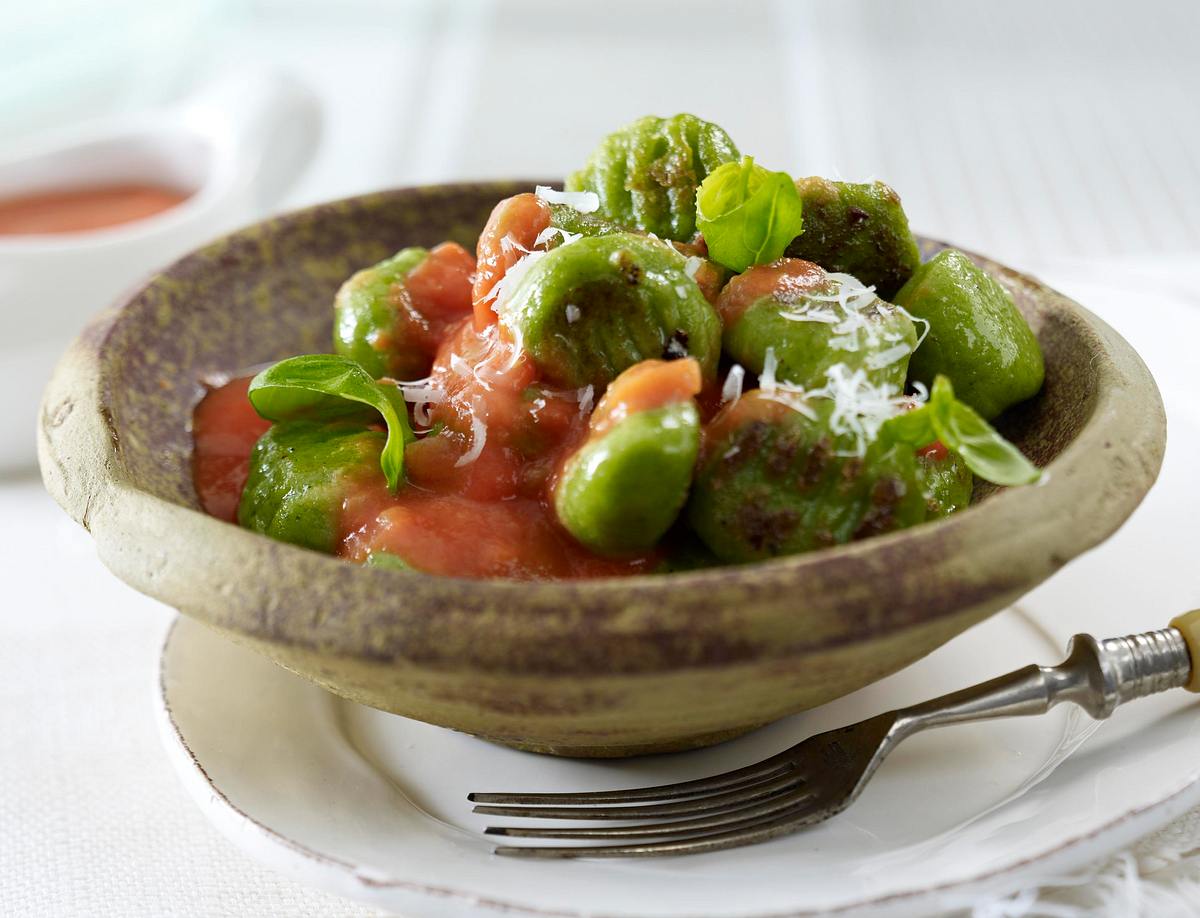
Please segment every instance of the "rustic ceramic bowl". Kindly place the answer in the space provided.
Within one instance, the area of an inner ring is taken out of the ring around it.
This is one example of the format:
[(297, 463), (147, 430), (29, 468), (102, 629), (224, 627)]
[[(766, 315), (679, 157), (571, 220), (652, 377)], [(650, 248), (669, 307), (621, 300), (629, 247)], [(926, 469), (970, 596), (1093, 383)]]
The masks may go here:
[(473, 581), (358, 566), (256, 535), (202, 514), (192, 485), (190, 417), (205, 381), (298, 353), (329, 349), (332, 293), (350, 273), (403, 247), (451, 238), (470, 245), (495, 201), (533, 182), (405, 188), (320, 206), (258, 224), (186, 256), (91, 324), (64, 357), (44, 397), (39, 448), (45, 484), (61, 505), (94, 535), (103, 562), (123, 580), (342, 696), (378, 708), (536, 751), (579, 756), (616, 756), (708, 745), (855, 690), (918, 659), (963, 630), (1005, 606), (1120, 526), (1149, 489), (1159, 470), (1166, 425), (1155, 383), (1131, 347), (1093, 314), (1030, 278), (979, 258), (1011, 291), (1046, 351), (1047, 379), (1041, 396), (1011, 412), (1000, 425), (1050, 476), (1041, 486), (976, 492), (975, 505), (951, 519), (834, 549), (758, 564), (679, 574), (575, 583)]

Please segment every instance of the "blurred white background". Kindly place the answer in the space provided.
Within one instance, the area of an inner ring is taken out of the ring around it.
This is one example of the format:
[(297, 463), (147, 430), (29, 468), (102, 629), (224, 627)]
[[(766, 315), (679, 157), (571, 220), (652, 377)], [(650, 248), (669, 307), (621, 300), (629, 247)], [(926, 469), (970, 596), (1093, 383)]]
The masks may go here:
[[(690, 111), (724, 125), (742, 149), (772, 168), (851, 179), (882, 178), (899, 190), (915, 229), (1034, 271), (1111, 318), (1150, 359), (1152, 330), (1127, 318), (1162, 299), (1200, 308), (1200, 6), (1196, 0), (759, 0), (755, 2), (620, 0), (295, 0), (0, 0), (0, 156), (45, 131), (175, 103), (227, 73), (248, 67), (282, 70), (307, 84), (319, 97), (325, 129), (311, 165), (279, 206), (287, 208), (389, 186), (467, 178), (562, 175), (580, 165), (601, 135), (642, 114)], [(0, 479), (0, 553), (8, 602), (0, 621), (0, 913), (19, 915), (364, 915), (370, 910), (307, 890), (245, 859), (209, 826), (184, 795), (160, 750), (150, 717), (149, 691), (159, 642), (170, 611), (124, 587), (102, 569), (86, 534), (60, 514), (30, 472)], [(1174, 404), (1196, 404), (1194, 373), (1150, 361)], [(41, 382), (0, 398), (33, 399)]]
[(291, 206), (386, 186), (473, 177), (561, 175), (579, 165), (601, 135), (641, 114), (692, 111), (725, 126), (741, 147), (776, 169), (854, 179), (881, 177), (899, 190), (916, 229), (1021, 265), (1057, 256), (1103, 256), (1200, 250), (1200, 3), (1148, 0), (1134, 4), (1092, 0), (760, 0), (756, 2), (617, 0), (585, 4), (538, 0), (257, 0), (243, 3), (220, 0), (49, 0), (36, 4), (9, 4), (1, 15), (0, 144), (52, 125), (172, 100), (232, 66), (261, 65), (283, 69), (308, 82), (321, 98), (327, 129), (314, 163), (285, 203)]

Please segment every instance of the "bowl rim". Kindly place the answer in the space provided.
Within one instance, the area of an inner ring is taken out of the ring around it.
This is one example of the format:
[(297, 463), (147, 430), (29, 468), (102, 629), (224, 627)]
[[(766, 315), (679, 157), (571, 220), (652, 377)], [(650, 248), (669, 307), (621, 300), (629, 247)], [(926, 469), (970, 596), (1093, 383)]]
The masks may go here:
[[(172, 526), (190, 527), (192, 541), (210, 546), (209, 565), (249, 552), (262, 565), (279, 564), (348, 585), (351, 577), (422, 594), (425, 600), (476, 607), (498, 603), (524, 627), (546, 622), (545, 610), (580, 604), (595, 637), (614, 633), (698, 630), (713, 635), (711, 604), (737, 596), (739, 608), (726, 609), (721, 622), (775, 615), (779, 591), (804, 589), (807, 582), (841, 584), (856, 595), (847, 608), (863, 601), (863, 587), (886, 573), (904, 578), (911, 559), (939, 559), (952, 567), (970, 556), (981, 585), (969, 595), (910, 586), (928, 600), (922, 613), (905, 608), (852, 622), (838, 640), (811, 644), (809, 649), (881, 637), (905, 628), (931, 622), (993, 595), (1015, 597), (1117, 530), (1157, 478), (1165, 446), (1166, 420), (1157, 386), (1139, 355), (1111, 327), (1083, 307), (1029, 276), (977, 255), (1007, 287), (1024, 286), (1057, 311), (1090, 341), (1096, 396), (1092, 411), (1074, 438), (1046, 468), (1047, 474), (1039, 485), (1005, 489), (951, 517), (845, 545), (761, 562), (690, 571), (577, 581), (524, 581), (464, 578), (361, 567), (244, 530), (145, 490), (126, 473), (105, 395), (104, 347), (128, 306), (171, 272), (199, 266), (219, 244), (254, 234), (261, 237), (318, 221), (342, 208), (432, 193), (490, 195), (495, 199), (534, 182), (502, 180), (393, 188), (302, 208), (249, 225), (180, 258), (92, 321), (63, 357), (45, 393), (39, 424), (39, 460), (46, 487), (64, 509), (94, 534), (102, 559), (116, 574), (140, 590), (202, 618), (213, 618), (169, 577), (157, 579), (136, 567), (146, 560), (115, 546), (114, 540), (130, 536), (129, 519), (157, 513), (161, 532)], [(245, 636), (326, 653), (378, 660), (417, 659), (405, 645), (383, 647), (363, 636), (282, 634), (277, 627), (238, 619), (216, 624)], [(734, 647), (722, 652), (679, 660), (682, 665), (706, 665), (745, 659)], [(544, 640), (561, 640), (571, 629), (551, 629)], [(622, 611), (632, 603), (639, 610), (632, 621)], [(669, 617), (655, 614), (664, 603), (672, 608)]]

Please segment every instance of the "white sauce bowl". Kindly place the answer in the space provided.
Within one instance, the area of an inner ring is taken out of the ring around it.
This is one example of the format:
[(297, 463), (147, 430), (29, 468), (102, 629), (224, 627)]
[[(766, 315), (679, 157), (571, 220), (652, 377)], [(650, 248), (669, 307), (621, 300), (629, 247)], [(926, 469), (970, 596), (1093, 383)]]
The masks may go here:
[(7, 473), (34, 467), (36, 418), (40, 394), (58, 357), (86, 321), (152, 272), (200, 244), (271, 210), (308, 164), (321, 134), (316, 97), (298, 83), (279, 75), (245, 74), (228, 78), (174, 109), (77, 128), (35, 141), (0, 161), (0, 199), (39, 193), (122, 183), (162, 185), (192, 192), (183, 203), (142, 220), (86, 232), (39, 235), (0, 235), (0, 469)]

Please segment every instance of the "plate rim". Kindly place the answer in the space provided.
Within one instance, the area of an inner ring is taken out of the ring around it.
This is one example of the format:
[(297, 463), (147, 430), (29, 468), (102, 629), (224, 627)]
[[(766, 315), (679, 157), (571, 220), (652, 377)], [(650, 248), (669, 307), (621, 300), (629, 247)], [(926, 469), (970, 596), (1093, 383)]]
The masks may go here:
[[(506, 898), (483, 896), (476, 892), (388, 876), (372, 877), (363, 872), (363, 866), (319, 851), (263, 823), (242, 809), (216, 784), (189, 745), (172, 710), (167, 684), (168, 654), (185, 616), (178, 613), (169, 625), (162, 640), (155, 675), (153, 701), (161, 741), (185, 789), (213, 826), (247, 855), (306, 884), (318, 886), (336, 894), (377, 903), (386, 892), (395, 891), (424, 898), (451, 899), (501, 914), (519, 914), (548, 918), (628, 918), (623, 913), (550, 909)], [(1165, 825), (1184, 812), (1200, 804), (1200, 765), (1190, 771), (1184, 781), (1164, 796), (1124, 812), (1090, 831), (1073, 834), (1051, 850), (1031, 856), (1023, 857), (964, 879), (848, 902), (829, 908), (748, 912), (739, 918), (813, 918), (820, 915), (847, 915), (870, 912), (879, 914), (926, 905), (962, 906), (953, 900), (974, 890), (1002, 894), (1013, 889), (994, 889), (1001, 881), (1035, 869), (1044, 875), (1078, 866), (1081, 861), (1097, 859)], [(310, 872), (314, 866), (321, 869), (329, 883), (315, 883)], [(694, 913), (687, 918), (715, 918), (715, 913)], [(254, 836), (275, 849), (250, 844)], [(192, 619), (188, 626), (203, 630), (203, 623)], [(1104, 840), (1101, 847), (1087, 848)]]

